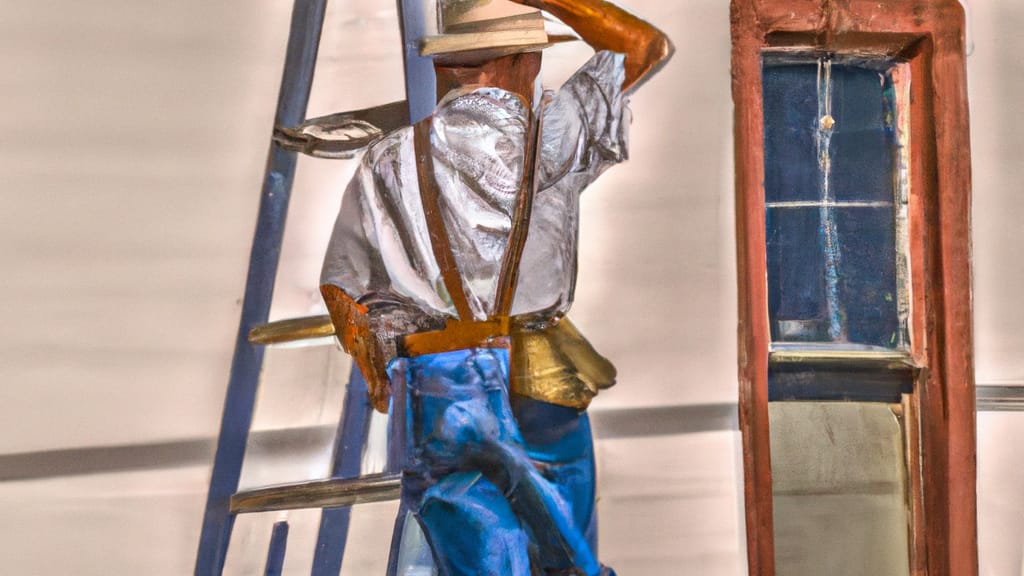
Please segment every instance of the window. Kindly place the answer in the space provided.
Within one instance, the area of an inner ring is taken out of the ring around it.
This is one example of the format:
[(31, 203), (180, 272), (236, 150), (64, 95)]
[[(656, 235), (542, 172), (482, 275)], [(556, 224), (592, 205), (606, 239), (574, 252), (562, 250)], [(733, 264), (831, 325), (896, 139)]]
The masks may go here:
[(748, 551), (751, 575), (977, 575), (974, 487), (974, 402), (970, 323), (969, 258), (969, 183), (962, 10), (956, 0), (856, 3), (733, 0), (733, 88), (736, 111), (737, 193), (740, 302), (740, 422), (743, 435)]
[(908, 349), (907, 317), (910, 305), (906, 282), (906, 184), (900, 176), (906, 172), (905, 144), (909, 134), (899, 107), (905, 107), (904, 65), (886, 60), (837, 61), (832, 55), (803, 58), (767, 53), (763, 64), (766, 233), (767, 237), (768, 294), (773, 344), (821, 343), (853, 349)]
[(907, 143), (905, 65), (892, 60), (765, 52), (762, 67), (764, 114), (764, 193), (768, 307), (771, 341), (769, 355), (769, 419), (773, 486), (776, 568), (788, 576), (885, 574), (909, 576), (907, 460), (904, 456), (903, 395), (912, 392), (912, 371), (877, 362), (879, 355), (909, 364), (906, 208)]

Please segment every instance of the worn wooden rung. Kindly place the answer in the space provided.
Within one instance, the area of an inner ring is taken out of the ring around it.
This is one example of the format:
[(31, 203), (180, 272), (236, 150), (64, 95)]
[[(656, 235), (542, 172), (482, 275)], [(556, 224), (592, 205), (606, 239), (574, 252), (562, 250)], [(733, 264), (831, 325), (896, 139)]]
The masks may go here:
[(248, 333), (248, 341), (253, 344), (270, 345), (297, 343), (314, 344), (335, 334), (335, 329), (330, 317), (326, 315), (281, 320), (255, 327)]
[(299, 152), (313, 157), (339, 159), (353, 158), (388, 133), (399, 128), (409, 125), (408, 102), (401, 101), (366, 109), (339, 113), (307, 120), (299, 126), (275, 126), (273, 140), (284, 149)]
[(356, 478), (323, 480), (292, 484), (286, 484), (239, 492), (232, 496), (230, 502), (230, 511), (235, 514), (298, 509), (319, 508), (334, 508), (369, 503), (396, 500), (400, 497), (401, 474), (380, 474)]

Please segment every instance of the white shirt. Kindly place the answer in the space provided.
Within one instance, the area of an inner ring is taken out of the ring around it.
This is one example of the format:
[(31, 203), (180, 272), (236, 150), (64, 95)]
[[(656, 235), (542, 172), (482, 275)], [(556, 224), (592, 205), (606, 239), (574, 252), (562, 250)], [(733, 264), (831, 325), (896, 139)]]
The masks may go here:
[[(546, 92), (537, 170), (538, 181), (511, 314), (516, 316), (535, 315), (548, 318), (565, 314), (572, 302), (575, 282), (580, 192), (607, 168), (627, 158), (628, 108), (622, 92), (624, 55), (599, 51), (556, 92)], [(440, 208), (474, 319), (482, 320), (492, 315), (498, 278), (508, 241), (515, 198), (521, 182), (528, 116), (523, 99), (497, 87), (452, 92), (441, 101), (432, 118), (431, 143), (435, 174), (440, 192)], [(337, 285), (355, 300), (373, 309), (373, 303), (387, 303), (435, 317), (456, 315), (431, 247), (419, 191), (412, 128), (406, 127), (388, 135), (368, 149), (343, 198), (322, 271), (321, 283)]]

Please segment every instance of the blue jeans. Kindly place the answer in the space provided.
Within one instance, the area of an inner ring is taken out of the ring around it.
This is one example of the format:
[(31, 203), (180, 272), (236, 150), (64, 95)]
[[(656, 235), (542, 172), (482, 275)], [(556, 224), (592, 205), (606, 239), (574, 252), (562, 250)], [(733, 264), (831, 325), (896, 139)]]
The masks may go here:
[(532, 565), (542, 573), (600, 575), (602, 569), (595, 556), (594, 487), (593, 450), (588, 418), (575, 410), (517, 397), (510, 402), (508, 390), (508, 350), (483, 348), (398, 359), (388, 368), (393, 378), (403, 378), (407, 387), (410, 444), (403, 484), (403, 499), (423, 529), (441, 575), (447, 576), (530, 576)]

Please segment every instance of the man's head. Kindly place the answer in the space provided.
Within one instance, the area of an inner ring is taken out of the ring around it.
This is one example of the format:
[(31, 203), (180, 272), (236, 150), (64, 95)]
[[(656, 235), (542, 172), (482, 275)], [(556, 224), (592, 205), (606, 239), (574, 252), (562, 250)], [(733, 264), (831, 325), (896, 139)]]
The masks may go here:
[(434, 65), (437, 81), (437, 95), (439, 100), (450, 91), (467, 86), (488, 86), (502, 88), (523, 97), (528, 103), (532, 103), (542, 60), (542, 53), (538, 51), (511, 54), (481, 59), (468, 59), (464, 61), (436, 60)]
[(442, 96), (452, 89), (472, 85), (479, 85), (500, 87), (520, 95), (528, 101), (532, 100), (535, 81), (540, 70), (542, 49), (554, 43), (569, 39), (564, 37), (549, 37), (544, 28), (544, 21), (540, 11), (506, 0), (431, 0), (437, 2), (439, 34), (425, 37), (421, 49), (421, 54), (434, 58), (438, 81), (438, 96)]

